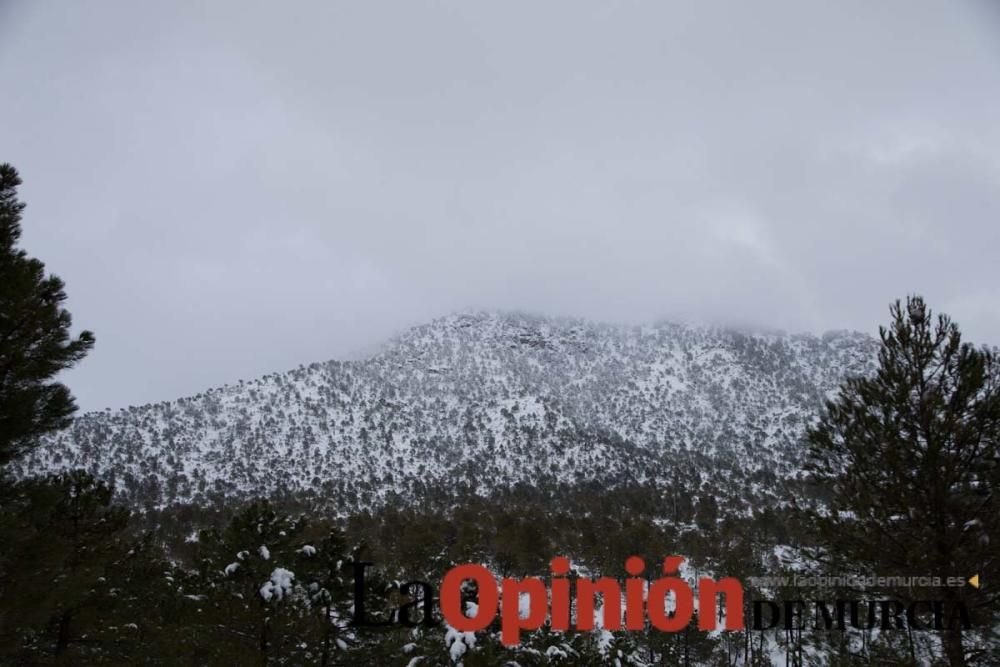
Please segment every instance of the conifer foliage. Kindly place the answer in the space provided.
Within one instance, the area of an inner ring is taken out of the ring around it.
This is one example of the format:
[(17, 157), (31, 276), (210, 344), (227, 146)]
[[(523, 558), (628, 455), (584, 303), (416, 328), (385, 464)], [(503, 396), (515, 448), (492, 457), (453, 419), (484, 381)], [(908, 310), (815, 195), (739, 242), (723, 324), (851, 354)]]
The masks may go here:
[(83, 331), (75, 339), (70, 336), (71, 316), (62, 304), (67, 298), (62, 280), (54, 275), (46, 275), (44, 264), (17, 247), (21, 234), (20, 219), (25, 205), (17, 199), (16, 187), (22, 183), (15, 169), (10, 164), (0, 164), (0, 466), (28, 450), (38, 435), (65, 427), (76, 407), (68, 388), (52, 379), (58, 372), (71, 366), (84, 357), (94, 344), (94, 336), (88, 331)]
[[(1000, 532), (997, 492), (1000, 488), (1000, 366), (995, 352), (963, 343), (959, 329), (946, 315), (934, 316), (921, 297), (910, 297), (904, 305), (897, 301), (891, 308), (892, 322), (880, 330), (879, 368), (873, 376), (850, 379), (809, 434), (810, 469), (822, 493), (829, 494), (829, 510), (812, 513), (829, 553), (841, 556), (874, 573), (970, 577), (977, 574), (995, 582), (998, 569), (996, 553)], [(992, 600), (973, 586), (942, 588), (949, 601), (963, 603), (984, 622)], [(961, 623), (956, 620), (942, 634), (950, 665), (967, 665)], [(893, 591), (899, 596), (916, 597), (920, 591)]]

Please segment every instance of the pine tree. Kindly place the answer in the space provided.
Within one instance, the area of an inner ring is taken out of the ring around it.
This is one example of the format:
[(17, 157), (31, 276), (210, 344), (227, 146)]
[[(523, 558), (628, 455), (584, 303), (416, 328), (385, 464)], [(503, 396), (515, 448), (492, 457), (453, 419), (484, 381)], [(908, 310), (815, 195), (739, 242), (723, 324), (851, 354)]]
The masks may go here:
[[(202, 577), (198, 603), (203, 626), (191, 632), (202, 632), (208, 623), (212, 628), (202, 638), (223, 632), (227, 637), (227, 644), (221, 644), (207, 657), (212, 664), (266, 664), (292, 658), (295, 651), (308, 643), (304, 634), (311, 624), (301, 622), (308, 614), (306, 594), (301, 585), (307, 579), (299, 565), (314, 559), (301, 551), (302, 533), (307, 525), (304, 519), (277, 513), (265, 499), (250, 505), (236, 514), (225, 531), (207, 530), (199, 535), (197, 567)], [(292, 664), (306, 664), (304, 660), (292, 660)]]
[[(904, 306), (897, 301), (891, 308), (892, 324), (882, 328), (877, 372), (873, 376), (849, 379), (808, 436), (810, 447), (810, 472), (830, 498), (828, 510), (811, 513), (829, 553), (849, 560), (873, 574), (947, 577), (981, 575), (985, 581), (996, 581), (1000, 570), (996, 557), (1000, 525), (1000, 363), (994, 351), (962, 342), (959, 328), (944, 314), (935, 318), (920, 297), (910, 297)], [(939, 588), (935, 591), (893, 590), (899, 597), (933, 594), (950, 606), (966, 605), (980, 623), (990, 621), (988, 611), (993, 600), (972, 586)], [(944, 629), (942, 639), (950, 665), (966, 665), (961, 622)]]
[(71, 315), (61, 306), (66, 299), (63, 282), (57, 276), (45, 274), (44, 264), (16, 247), (21, 235), (20, 218), (25, 205), (16, 198), (16, 188), (21, 182), (15, 169), (8, 164), (0, 164), (0, 466), (30, 449), (38, 435), (65, 427), (76, 407), (69, 390), (63, 385), (50, 380), (60, 371), (70, 367), (85, 356), (94, 344), (94, 336), (85, 330), (75, 339), (70, 337)]
[(112, 503), (113, 489), (82, 471), (73, 471), (42, 478), (27, 479), (0, 491), (0, 655), (2, 665), (17, 655), (51, 656), (63, 664), (84, 664), (83, 656), (105, 649), (114, 642), (106, 641), (101, 615), (114, 596), (114, 583), (107, 579), (108, 567), (126, 556), (129, 549), (124, 533), (129, 515), (128, 510)]

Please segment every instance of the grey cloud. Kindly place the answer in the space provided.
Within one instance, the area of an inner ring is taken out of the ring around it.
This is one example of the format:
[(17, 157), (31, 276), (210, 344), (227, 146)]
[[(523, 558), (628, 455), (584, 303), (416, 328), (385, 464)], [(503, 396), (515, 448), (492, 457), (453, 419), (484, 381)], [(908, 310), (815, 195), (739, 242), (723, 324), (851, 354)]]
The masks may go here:
[(24, 246), (67, 280), (76, 322), (97, 332), (98, 348), (68, 379), (86, 409), (144, 403), (307, 362), (356, 354), (404, 327), (463, 307), (510, 308), (628, 322), (668, 318), (800, 330), (847, 328), (875, 331), (892, 299), (917, 291), (958, 320), (974, 340), (1000, 344), (1000, 224), (1000, 14), (988, 3), (928, 2), (526, 3), (141, 3), (6, 3), (0, 7), (0, 157), (21, 169), (26, 212)]

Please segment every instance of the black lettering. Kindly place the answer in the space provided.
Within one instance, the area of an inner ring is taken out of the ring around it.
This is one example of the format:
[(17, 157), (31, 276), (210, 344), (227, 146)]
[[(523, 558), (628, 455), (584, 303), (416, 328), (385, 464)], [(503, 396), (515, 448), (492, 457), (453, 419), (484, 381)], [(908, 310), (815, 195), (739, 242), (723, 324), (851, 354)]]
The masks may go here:
[(932, 611), (932, 605), (930, 601), (926, 600), (916, 600), (911, 603), (907, 610), (907, 625), (912, 629), (920, 631), (928, 628), (917, 616), (917, 608), (921, 605), (927, 605), (928, 611)]
[[(900, 617), (904, 614), (904, 607), (903, 603), (897, 600), (882, 600), (880, 605), (881, 607), (881, 630), (887, 630), (892, 629), (892, 625), (891, 621), (895, 619), (895, 629), (904, 629), (904, 620)], [(889, 611), (891, 606), (892, 612)]]
[[(770, 629), (774, 627), (780, 622), (781, 614), (779, 606), (774, 602), (767, 600), (753, 600), (753, 629), (758, 631)], [(770, 610), (770, 624), (764, 627), (762, 623), (762, 604), (766, 604)]]
[[(789, 630), (797, 629), (799, 630), (804, 629), (805, 625), (803, 612), (806, 606), (804, 600), (784, 600), (784, 629)], [(797, 619), (797, 624), (793, 624), (793, 619)]]
[(354, 569), (354, 607), (351, 625), (366, 627), (376, 627), (392, 625), (392, 621), (378, 621), (369, 620), (366, 615), (365, 604), (365, 587), (364, 570), (375, 563), (369, 562), (355, 562), (351, 564)]
[[(415, 627), (421, 623), (430, 628), (437, 624), (433, 616), (433, 606), (434, 598), (433, 589), (429, 583), (421, 581), (411, 581), (401, 585), (400, 590), (401, 594), (410, 597), (410, 601), (402, 605), (397, 613), (398, 623), (408, 627)], [(416, 620), (410, 617), (410, 610), (415, 609), (422, 604), (423, 610), (422, 618)], [(419, 590), (419, 595), (415, 594), (414, 589)]]

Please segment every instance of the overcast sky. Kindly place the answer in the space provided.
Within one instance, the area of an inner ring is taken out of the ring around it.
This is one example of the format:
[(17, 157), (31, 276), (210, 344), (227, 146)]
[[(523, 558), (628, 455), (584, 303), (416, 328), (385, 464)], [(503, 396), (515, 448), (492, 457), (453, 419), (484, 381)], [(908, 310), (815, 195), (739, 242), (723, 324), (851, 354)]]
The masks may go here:
[(95, 331), (97, 348), (67, 379), (85, 410), (169, 399), (303, 363), (354, 356), (403, 328), (464, 308), (512, 309), (625, 323), (666, 319), (814, 331), (850, 328), (874, 333), (892, 299), (916, 292), (956, 319), (970, 339), (1000, 345), (1000, 8), (988, 1), (588, 2), (37, 2), (0, 0), (0, 157), (20, 170), (25, 211), (23, 246), (66, 280), (75, 324)]

